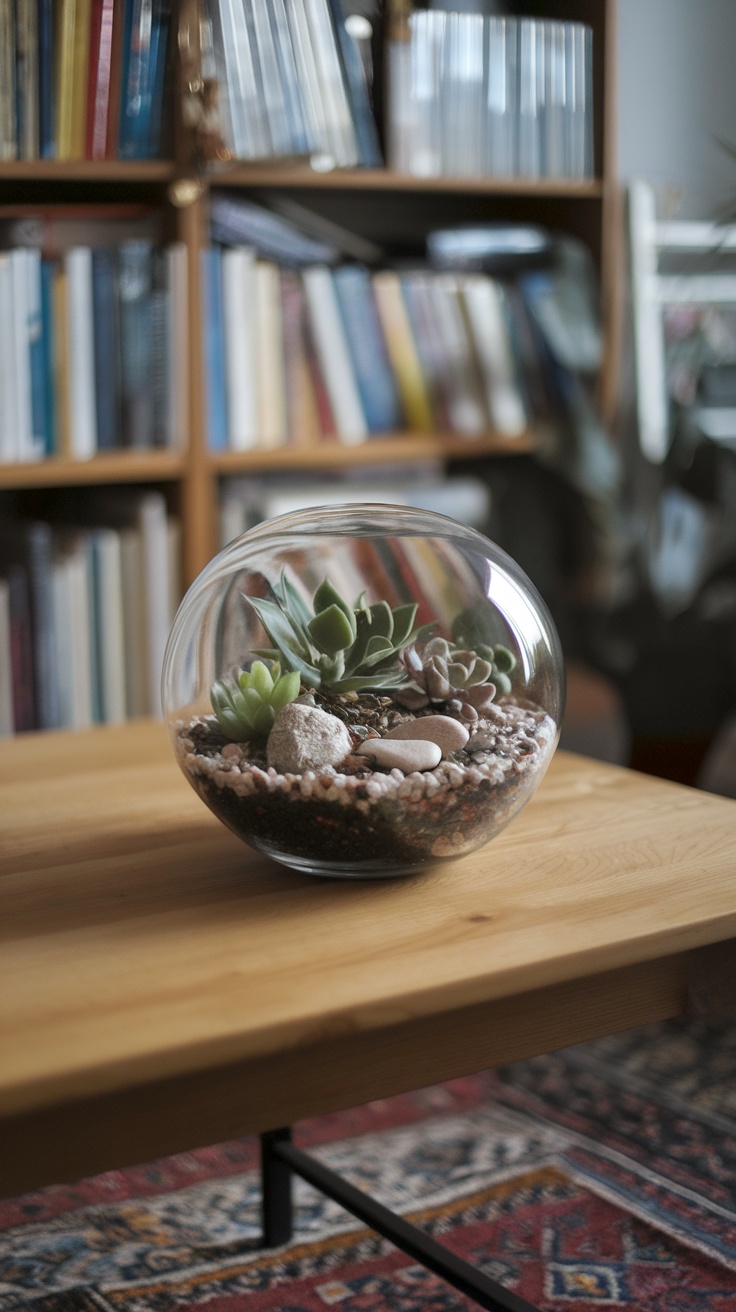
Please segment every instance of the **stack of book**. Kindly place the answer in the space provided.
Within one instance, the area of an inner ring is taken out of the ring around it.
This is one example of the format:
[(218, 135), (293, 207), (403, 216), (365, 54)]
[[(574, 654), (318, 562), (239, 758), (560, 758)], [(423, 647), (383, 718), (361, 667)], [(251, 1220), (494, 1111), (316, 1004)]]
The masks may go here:
[(216, 451), (276, 448), (287, 443), (309, 444), (332, 438), (351, 445), (375, 435), (399, 430), (451, 432), (471, 437), (493, 432), (513, 440), (526, 431), (533, 413), (525, 354), (530, 332), (524, 305), (514, 291), (482, 273), (450, 273), (424, 268), (371, 270), (363, 264), (309, 265), (296, 270), (259, 257), (251, 246), (213, 247), (203, 253), (207, 400), (210, 448)]
[(96, 723), (114, 723), (141, 715), (160, 715), (160, 679), (165, 644), (181, 590), (178, 522), (168, 516), (163, 496), (153, 491), (130, 495), (119, 490), (96, 497), (94, 508), (74, 506), (68, 519), (57, 523), (11, 518), (0, 519), (0, 736), (34, 729), (83, 728)]
[(482, 176), (583, 179), (593, 176), (592, 30), (582, 23), (543, 19), (501, 17), (427, 9), (415, 11), (387, 46), (389, 90), (388, 119), (388, 153), (391, 168), (419, 176)]
[(213, 70), (218, 93), (216, 106), (210, 106), (208, 112), (216, 112), (226, 152), (235, 158), (252, 159), (271, 157), (310, 156), (322, 169), (359, 165), (371, 167), (381, 165), (381, 152), (359, 48), (346, 30), (339, 0), (209, 0), (209, 22), (203, 26), (203, 64)]
[(0, 355), (0, 461), (27, 461), (55, 455), (84, 459), (110, 449), (178, 447), (185, 438), (181, 380), (186, 373), (187, 326), (186, 249), (180, 243), (164, 249), (145, 239), (134, 239), (115, 246), (72, 245), (56, 258), (45, 258), (37, 246), (24, 246), (0, 253), (0, 335), (4, 348)]
[(156, 157), (161, 153), (165, 125), (163, 113), (168, 63), (170, 0), (14, 0), (0, 0), (0, 159), (138, 159)]

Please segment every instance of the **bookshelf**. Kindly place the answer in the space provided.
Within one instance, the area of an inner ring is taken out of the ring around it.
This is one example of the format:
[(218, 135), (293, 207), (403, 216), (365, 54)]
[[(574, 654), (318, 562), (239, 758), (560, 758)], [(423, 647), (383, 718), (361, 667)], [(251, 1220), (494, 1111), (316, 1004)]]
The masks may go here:
[[(269, 450), (210, 452), (206, 436), (203, 310), (200, 252), (208, 243), (210, 199), (214, 190), (261, 200), (276, 192), (363, 236), (409, 252), (419, 252), (427, 231), (438, 226), (498, 220), (536, 223), (580, 237), (590, 249), (600, 279), (607, 346), (600, 385), (601, 405), (610, 411), (616, 372), (617, 200), (611, 142), (613, 106), (613, 31), (615, 0), (559, 0), (536, 9), (541, 13), (588, 24), (593, 28), (594, 175), (590, 180), (446, 177), (424, 178), (382, 169), (347, 168), (321, 174), (302, 162), (234, 163), (198, 168), (192, 137), (180, 121), (175, 126), (173, 159), (19, 160), (0, 162), (0, 218), (77, 206), (93, 211), (121, 203), (146, 205), (160, 211), (165, 238), (186, 248), (188, 313), (187, 367), (180, 379), (187, 422), (179, 450), (109, 451), (86, 460), (52, 457), (39, 461), (0, 463), (0, 494), (11, 493), (22, 511), (53, 504), (54, 493), (76, 487), (92, 501), (96, 489), (130, 485), (159, 488), (180, 521), (183, 583), (190, 584), (217, 548), (218, 489), (224, 476), (272, 471), (338, 469), (432, 459), (449, 460), (534, 452), (533, 430), (511, 439), (489, 433), (472, 440), (450, 433), (389, 433), (349, 447), (335, 441)], [(180, 23), (191, 25), (191, 4), (181, 0)], [(181, 86), (192, 71), (180, 67), (177, 76)], [(171, 48), (186, 49), (180, 37)], [(534, 0), (522, 12), (534, 14)]]

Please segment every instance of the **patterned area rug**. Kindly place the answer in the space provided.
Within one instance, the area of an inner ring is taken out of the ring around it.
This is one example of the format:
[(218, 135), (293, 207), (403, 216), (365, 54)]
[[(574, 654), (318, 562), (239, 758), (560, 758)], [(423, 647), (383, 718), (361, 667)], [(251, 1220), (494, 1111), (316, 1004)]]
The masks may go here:
[[(295, 1140), (545, 1312), (627, 1308), (643, 1312), (736, 1312), (736, 1025), (670, 1022), (301, 1124)], [(292, 1244), (270, 1253), (259, 1247), (259, 1191), (256, 1141), (248, 1138), (0, 1202), (0, 1310), (31, 1307), (41, 1312), (157, 1312), (206, 1308), (208, 1312), (448, 1312), (475, 1306), (300, 1181), (297, 1185), (298, 1231)]]

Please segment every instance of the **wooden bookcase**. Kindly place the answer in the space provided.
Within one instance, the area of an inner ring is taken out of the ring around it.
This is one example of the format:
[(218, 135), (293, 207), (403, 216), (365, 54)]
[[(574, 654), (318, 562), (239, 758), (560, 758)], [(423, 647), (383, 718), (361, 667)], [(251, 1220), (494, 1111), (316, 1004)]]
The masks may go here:
[[(178, 132), (177, 159), (139, 162), (40, 161), (0, 163), (0, 216), (77, 203), (92, 207), (112, 202), (148, 200), (164, 208), (171, 237), (185, 243), (189, 255), (189, 368), (186, 380), (189, 437), (181, 455), (164, 451), (107, 453), (82, 462), (53, 457), (37, 463), (0, 464), (0, 489), (24, 491), (79, 486), (89, 489), (112, 484), (150, 484), (166, 488), (170, 503), (182, 520), (184, 582), (190, 583), (215, 551), (218, 481), (226, 474), (335, 467), (429, 458), (457, 458), (534, 450), (534, 433), (510, 441), (493, 435), (471, 442), (450, 434), (393, 434), (349, 448), (333, 442), (310, 448), (212, 454), (207, 449), (205, 432), (200, 269), (199, 251), (207, 243), (209, 198), (213, 187), (235, 189), (256, 198), (275, 189), (343, 225), (379, 241), (395, 240), (416, 248), (430, 228), (450, 223), (519, 219), (578, 235), (590, 248), (601, 280), (607, 348), (601, 383), (601, 405), (610, 412), (616, 371), (617, 198), (613, 174), (613, 29), (615, 0), (559, 0), (543, 6), (544, 15), (587, 22), (594, 30), (595, 179), (587, 182), (474, 179), (421, 179), (384, 170), (347, 170), (319, 175), (306, 165), (237, 165), (203, 173), (192, 168), (185, 132)], [(532, 0), (523, 12), (535, 13)]]

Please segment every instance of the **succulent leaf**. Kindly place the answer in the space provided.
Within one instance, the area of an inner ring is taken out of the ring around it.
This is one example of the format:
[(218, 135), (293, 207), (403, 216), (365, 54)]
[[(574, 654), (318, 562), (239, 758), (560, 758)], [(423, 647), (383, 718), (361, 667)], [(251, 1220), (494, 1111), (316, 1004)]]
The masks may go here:
[(356, 634), (355, 620), (351, 623), (342, 608), (335, 603), (333, 603), (321, 610), (309, 621), (308, 628), (311, 639), (321, 652), (333, 656), (351, 646)]
[(413, 627), (418, 607), (417, 603), (410, 603), (398, 607), (393, 610), (393, 627), (392, 640), (395, 647), (399, 647), (408, 641)]
[(343, 613), (348, 621), (353, 632), (354, 637), (355, 622), (353, 610), (338, 591), (328, 579), (324, 579), (314, 594), (313, 603), (315, 615), (336, 605)]

